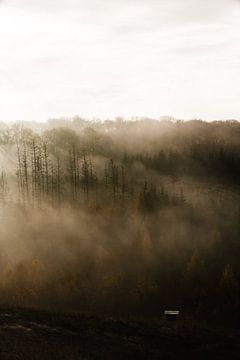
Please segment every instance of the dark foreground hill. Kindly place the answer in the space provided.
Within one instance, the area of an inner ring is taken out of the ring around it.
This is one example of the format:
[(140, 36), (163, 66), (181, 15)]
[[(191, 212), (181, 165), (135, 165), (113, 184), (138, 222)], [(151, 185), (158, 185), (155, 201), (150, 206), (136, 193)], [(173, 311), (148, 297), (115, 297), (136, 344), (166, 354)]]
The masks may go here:
[(101, 318), (76, 314), (65, 314), (31, 310), (20, 310), (2, 310), (0, 317), (0, 359), (20, 359), (24, 360), (45, 359), (65, 359), (69, 360), (98, 359), (165, 359), (239, 359), (240, 349), (240, 332), (235, 330), (214, 330), (203, 326), (190, 324), (183, 321), (175, 325), (167, 324), (162, 320), (122, 320), (110, 318)]

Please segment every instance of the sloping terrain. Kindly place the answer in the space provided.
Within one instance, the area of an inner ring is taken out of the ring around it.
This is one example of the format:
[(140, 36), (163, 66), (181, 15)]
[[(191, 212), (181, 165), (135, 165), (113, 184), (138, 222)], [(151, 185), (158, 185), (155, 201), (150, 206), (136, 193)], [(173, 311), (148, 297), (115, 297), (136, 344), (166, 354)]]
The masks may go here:
[(31, 310), (3, 310), (0, 316), (0, 359), (21, 359), (25, 360), (44, 359), (76, 359), (80, 360), (87, 359), (202, 359), (239, 359), (240, 347), (240, 332), (227, 330), (216, 330), (197, 325), (171, 324), (156, 320), (118, 320), (111, 318), (102, 318), (73, 314), (64, 314)]

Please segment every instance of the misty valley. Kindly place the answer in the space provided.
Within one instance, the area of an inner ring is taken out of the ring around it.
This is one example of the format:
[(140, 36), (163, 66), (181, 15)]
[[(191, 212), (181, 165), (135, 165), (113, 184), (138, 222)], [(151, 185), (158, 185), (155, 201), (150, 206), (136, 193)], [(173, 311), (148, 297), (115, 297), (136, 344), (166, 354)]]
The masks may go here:
[(161, 317), (165, 309), (179, 309), (185, 318), (221, 326), (239, 327), (240, 235), (240, 124), (234, 121), (206, 123), (198, 120), (185, 122), (166, 119), (159, 121), (141, 118), (130, 121), (119, 118), (114, 121), (91, 121), (76, 117), (72, 119), (55, 119), (43, 124), (35, 123), (18, 123), (8, 126), (2, 123), (0, 127), (1, 165), (0, 194), (1, 204), (0, 300), (2, 305), (64, 311), (73, 311), (108, 316)]
[(239, 110), (240, 76), (240, 0), (20, 0), (0, 0), (0, 294), (0, 360), (240, 360), (240, 115)]

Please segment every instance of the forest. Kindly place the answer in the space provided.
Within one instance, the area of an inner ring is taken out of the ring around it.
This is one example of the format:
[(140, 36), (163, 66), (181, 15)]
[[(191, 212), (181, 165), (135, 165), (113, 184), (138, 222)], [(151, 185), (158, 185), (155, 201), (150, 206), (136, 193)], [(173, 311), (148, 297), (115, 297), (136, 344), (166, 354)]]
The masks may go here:
[(184, 121), (165, 117), (159, 120), (139, 118), (129, 120), (119, 117), (113, 120), (87, 120), (77, 116), (70, 119), (52, 119), (45, 123), (21, 122), (9, 125), (0, 122), (0, 246), (0, 303), (16, 306), (75, 311), (103, 315), (149, 317), (160, 316), (166, 308), (180, 309), (184, 316), (208, 323), (236, 327), (240, 324), (240, 122), (234, 120), (205, 122), (201, 120)]

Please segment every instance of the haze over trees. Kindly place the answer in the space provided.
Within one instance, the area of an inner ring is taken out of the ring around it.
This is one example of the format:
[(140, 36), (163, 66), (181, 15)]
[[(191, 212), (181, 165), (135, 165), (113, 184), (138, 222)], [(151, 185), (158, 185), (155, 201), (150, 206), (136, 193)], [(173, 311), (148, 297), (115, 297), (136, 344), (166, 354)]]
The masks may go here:
[(151, 119), (138, 118), (127, 121), (121, 118), (114, 120), (92, 121), (76, 117), (72, 119), (55, 119), (43, 124), (35, 123), (18, 123), (10, 126), (0, 123), (0, 191), (1, 213), (0, 302), (6, 304), (75, 310), (106, 314), (158, 315), (167, 307), (181, 308), (185, 314), (207, 321), (213, 321), (235, 326), (239, 325), (240, 310), (239, 297), (240, 267), (239, 263), (240, 247), (240, 123), (236, 121), (216, 122), (209, 123), (199, 120), (185, 122), (168, 118), (159, 121)]

